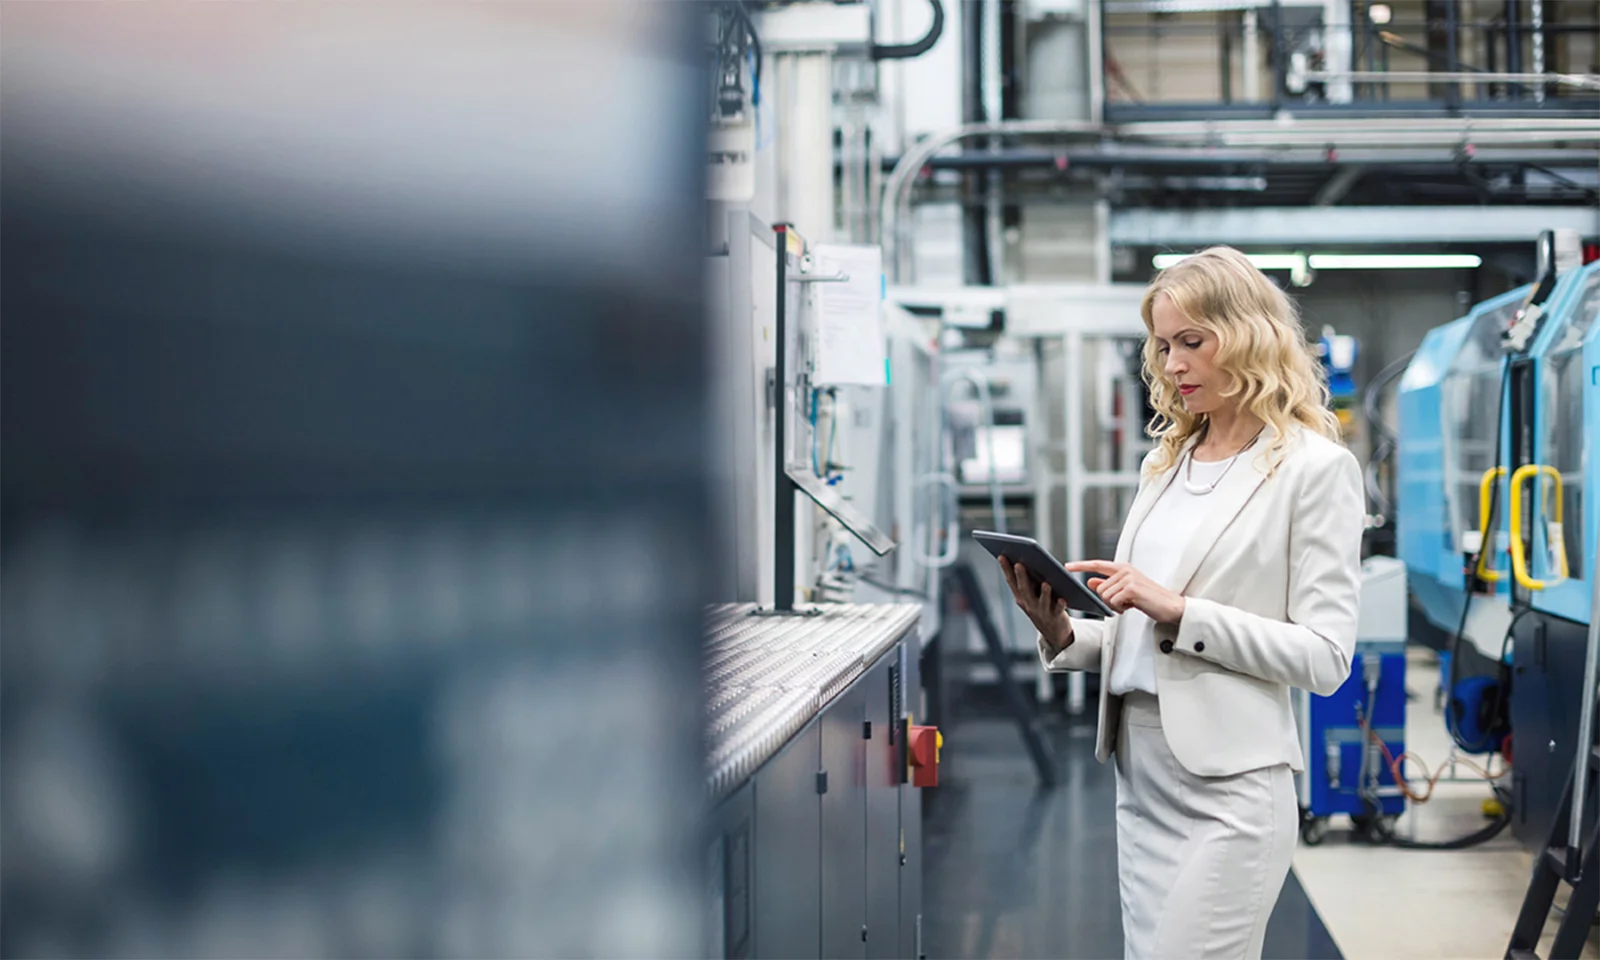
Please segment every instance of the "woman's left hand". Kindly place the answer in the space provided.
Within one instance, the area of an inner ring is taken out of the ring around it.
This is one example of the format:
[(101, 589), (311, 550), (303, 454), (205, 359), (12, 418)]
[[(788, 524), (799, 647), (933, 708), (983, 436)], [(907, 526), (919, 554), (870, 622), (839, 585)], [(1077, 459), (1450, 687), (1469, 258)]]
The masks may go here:
[(1119, 613), (1136, 608), (1157, 623), (1176, 624), (1181, 620), (1185, 609), (1185, 598), (1157, 583), (1129, 564), (1109, 561), (1091, 560), (1073, 562), (1063, 565), (1068, 572), (1099, 574), (1098, 578), (1089, 578), (1088, 583), (1112, 609)]

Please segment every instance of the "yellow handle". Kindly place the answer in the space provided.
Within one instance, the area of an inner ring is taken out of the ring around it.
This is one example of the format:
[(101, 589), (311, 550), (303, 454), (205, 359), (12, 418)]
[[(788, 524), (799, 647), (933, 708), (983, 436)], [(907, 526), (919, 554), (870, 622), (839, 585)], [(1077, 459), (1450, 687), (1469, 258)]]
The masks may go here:
[[(1513, 573), (1518, 583), (1526, 589), (1532, 591), (1544, 590), (1549, 584), (1545, 581), (1533, 578), (1529, 575), (1522, 534), (1522, 487), (1527, 480), (1543, 474), (1551, 479), (1554, 490), (1554, 518), (1557, 525), (1563, 522), (1563, 482), (1560, 472), (1548, 465), (1529, 464), (1521, 467), (1512, 475), (1510, 486), (1510, 542)], [(1567, 579), (1569, 571), (1563, 554), (1558, 581)], [(1550, 496), (1547, 488), (1545, 502), (1548, 511)]]
[(1479, 580), (1488, 583), (1495, 583), (1502, 579), (1500, 572), (1487, 568), (1486, 562), (1492, 554), (1489, 525), (1490, 515), (1491, 488), (1495, 479), (1503, 476), (1508, 472), (1505, 466), (1497, 466), (1484, 472), (1480, 482), (1480, 527), (1479, 554), (1476, 573)]

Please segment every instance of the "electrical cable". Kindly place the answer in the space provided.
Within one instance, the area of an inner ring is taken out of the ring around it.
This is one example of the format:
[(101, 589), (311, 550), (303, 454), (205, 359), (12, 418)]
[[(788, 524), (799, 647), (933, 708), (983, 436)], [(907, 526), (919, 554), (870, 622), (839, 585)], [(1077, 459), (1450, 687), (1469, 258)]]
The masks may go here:
[(753, 66), (752, 73), (753, 89), (752, 104), (758, 108), (760, 104), (760, 87), (762, 76), (763, 53), (760, 39), (748, 10), (743, 0), (732, 0), (732, 6), (743, 25), (750, 44), (750, 50), (753, 56)]
[[(1470, 834), (1442, 841), (1419, 841), (1397, 836), (1383, 819), (1380, 801), (1376, 793), (1376, 777), (1372, 777), (1370, 785), (1362, 786), (1361, 796), (1374, 830), (1370, 835), (1384, 843), (1402, 849), (1433, 850), (1459, 850), (1478, 845), (1497, 837), (1511, 821), (1511, 799), (1499, 787), (1490, 786), (1501, 807), (1501, 813), (1489, 824)], [(1429, 775), (1426, 764), (1416, 756), (1404, 752), (1396, 759), (1378, 734), (1370, 728), (1370, 709), (1363, 712), (1361, 724), (1366, 735), (1380, 750), (1390, 770), (1393, 780), (1404, 796), (1416, 806), (1428, 801), (1445, 769), (1443, 764)], [(1403, 775), (1402, 763), (1408, 758), (1423, 768), (1429, 784), (1425, 793), (1417, 794)], [(1490, 781), (1498, 778), (1469, 761), (1456, 760), (1470, 767)], [(1363, 781), (1367, 776), (1367, 758), (1371, 748), (1363, 747)]]
[(945, 23), (945, 14), (941, 0), (929, 0), (933, 21), (924, 36), (913, 42), (902, 44), (869, 44), (869, 55), (873, 61), (915, 58), (931, 50), (943, 34)]
[[(1369, 731), (1369, 738), (1380, 750), (1395, 782), (1407, 800), (1415, 804), (1424, 804), (1430, 800), (1437, 784), (1441, 780), (1448, 765), (1465, 766), (1484, 780), (1492, 782), (1503, 778), (1510, 770), (1505, 770), (1495, 773), (1468, 760), (1458, 758), (1440, 764), (1437, 770), (1431, 771), (1425, 761), (1413, 753), (1406, 751), (1395, 757), (1378, 734)], [(1412, 780), (1403, 776), (1404, 764), (1408, 759), (1422, 769), (1423, 775), (1420, 779), (1426, 782), (1426, 791), (1416, 792), (1412, 787)]]
[(1392, 454), (1396, 447), (1398, 438), (1383, 424), (1378, 406), (1384, 389), (1407, 368), (1416, 351), (1412, 350), (1383, 368), (1370, 382), (1363, 393), (1363, 413), (1369, 426), (1381, 441), (1375, 446), (1364, 473), (1365, 485), (1369, 498), (1385, 518), (1392, 512), (1392, 503), (1382, 490), (1378, 482), (1378, 469)]
[(818, 398), (820, 391), (816, 388), (811, 388), (809, 396), (809, 408), (807, 417), (810, 429), (810, 456), (813, 474), (819, 477), (823, 475), (819, 460), (818, 443)]
[(1453, 739), (1471, 752), (1482, 752), (1472, 750), (1472, 746), (1462, 742), (1450, 704), (1455, 690), (1460, 663), (1460, 643), (1464, 637), (1473, 598), (1476, 594), (1474, 587), (1485, 550), (1497, 536), (1496, 522), (1499, 500), (1499, 473), (1501, 444), (1504, 419), (1501, 413), (1505, 408), (1510, 376), (1510, 364), (1508, 360), (1502, 367), (1498, 401), (1495, 410), (1495, 440), (1492, 450), (1493, 460), (1488, 515), (1482, 529), (1486, 531), (1480, 541), (1469, 566), (1464, 572), (1467, 583), (1460, 619), (1450, 642), (1450, 660), (1446, 681), (1446, 726)]
[(833, 473), (835, 465), (834, 457), (838, 420), (838, 400), (836, 388), (829, 388), (830, 399), (829, 414), (829, 438), (823, 457), (822, 463), (825, 482), (836, 483), (838, 479), (829, 479)]
[(1504, 812), (1495, 818), (1487, 825), (1479, 830), (1464, 836), (1444, 841), (1418, 841), (1390, 834), (1385, 837), (1385, 843), (1402, 849), (1429, 850), (1437, 851), (1466, 849), (1486, 842), (1495, 838), (1509, 825), (1511, 818), (1511, 809), (1509, 804), (1502, 799), (1501, 804)]

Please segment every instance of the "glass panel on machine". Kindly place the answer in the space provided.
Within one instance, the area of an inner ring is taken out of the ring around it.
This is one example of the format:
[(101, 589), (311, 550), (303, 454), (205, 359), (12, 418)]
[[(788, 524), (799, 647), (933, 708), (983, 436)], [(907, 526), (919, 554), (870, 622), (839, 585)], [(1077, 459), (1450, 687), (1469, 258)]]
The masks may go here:
[(1502, 353), (1500, 335), (1522, 304), (1516, 300), (1478, 316), (1441, 386), (1441, 423), (1447, 476), (1446, 490), (1456, 549), (1461, 549), (1463, 534), (1480, 529), (1479, 488), (1484, 473), (1498, 464), (1495, 448), (1499, 419)]
[[(1583, 541), (1584, 426), (1582, 392), (1584, 384), (1582, 354), (1584, 338), (1600, 313), (1600, 273), (1590, 278), (1568, 324), (1559, 333), (1546, 356), (1541, 387), (1541, 404), (1546, 413), (1547, 434), (1543, 462), (1555, 468), (1562, 475), (1563, 493), (1561, 536), (1571, 577), (1583, 579), (1586, 574)], [(1554, 519), (1547, 511), (1541, 514), (1546, 523)], [(1548, 576), (1555, 576), (1559, 571), (1546, 569)]]

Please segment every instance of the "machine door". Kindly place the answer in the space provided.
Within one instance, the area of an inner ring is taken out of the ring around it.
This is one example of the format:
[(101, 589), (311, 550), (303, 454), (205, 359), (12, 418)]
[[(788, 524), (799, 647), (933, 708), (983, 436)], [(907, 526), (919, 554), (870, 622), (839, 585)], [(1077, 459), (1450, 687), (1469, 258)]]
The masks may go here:
[(1552, 304), (1552, 324), (1538, 350), (1538, 401), (1536, 405), (1535, 464), (1520, 470), (1516, 489), (1522, 519), (1531, 524), (1528, 555), (1523, 559), (1523, 583), (1536, 609), (1580, 623), (1588, 623), (1595, 548), (1595, 507), (1585, 510), (1597, 491), (1594, 461), (1597, 443), (1595, 424), (1596, 367), (1600, 367), (1600, 264), (1579, 273), (1567, 294)]
[[(1495, 572), (1505, 569), (1504, 539), (1508, 496), (1507, 485), (1484, 482), (1493, 470), (1506, 463), (1511, 431), (1505, 422), (1507, 406), (1502, 388), (1508, 370), (1501, 344), (1501, 333), (1518, 310), (1526, 293), (1525, 288), (1484, 303), (1472, 315), (1469, 330), (1442, 381), (1440, 393), (1440, 423), (1445, 475), (1445, 491), (1452, 535), (1450, 553), (1459, 572), (1461, 556), (1471, 553), (1474, 540), (1483, 532), (1487, 513), (1484, 492), (1498, 488), (1498, 504), (1493, 507), (1494, 529), (1486, 532), (1490, 549), (1485, 558), (1486, 579), (1498, 582), (1497, 591), (1505, 592), (1509, 575), (1497, 577)], [(1444, 581), (1448, 585), (1465, 585), (1460, 573)]]

